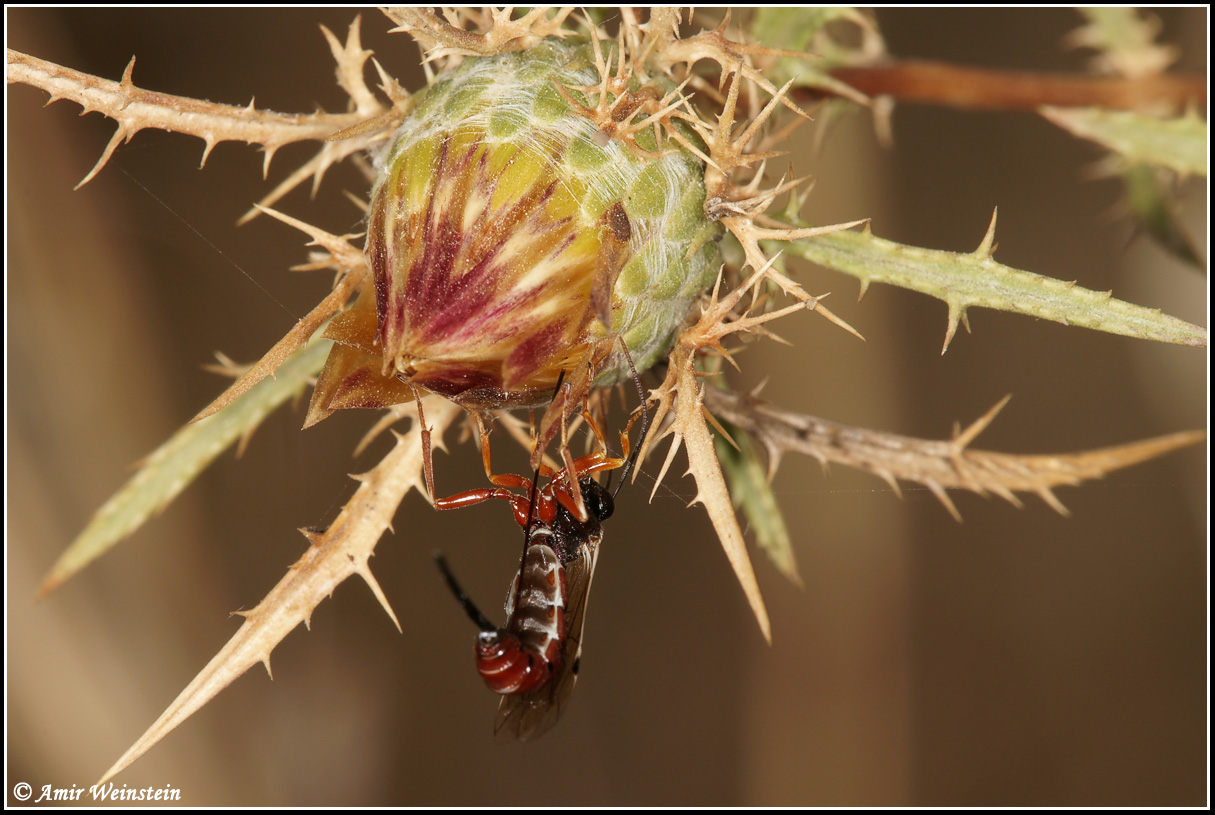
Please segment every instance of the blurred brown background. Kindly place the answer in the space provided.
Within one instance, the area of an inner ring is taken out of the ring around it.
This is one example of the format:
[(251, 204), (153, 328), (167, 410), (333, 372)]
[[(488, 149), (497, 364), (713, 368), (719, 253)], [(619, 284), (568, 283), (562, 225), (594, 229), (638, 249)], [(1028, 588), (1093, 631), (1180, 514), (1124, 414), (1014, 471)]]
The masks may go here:
[[(443, 546), (474, 598), (494, 610), (517, 560), (517, 535), (502, 506), (438, 515), (411, 495), (371, 565), (407, 631), (399, 635), (363, 585), (349, 581), (274, 652), (275, 682), (255, 668), (118, 779), (118, 785), (180, 787), (190, 805), (1201, 805), (1206, 783), (1206, 452), (1197, 448), (1058, 495), (1074, 513), (1065, 520), (1031, 496), (1022, 510), (966, 494), (953, 496), (966, 521), (957, 525), (926, 491), (907, 488), (901, 501), (876, 478), (787, 457), (775, 485), (797, 545), (805, 588), (799, 591), (754, 557), (773, 621), (774, 646), (765, 646), (702, 511), (683, 509), (694, 490), (678, 464), (651, 505), (645, 488), (626, 491), (606, 531), (577, 697), (561, 726), (536, 744), (500, 746), (489, 737), (495, 702), (471, 668), (472, 631), (431, 564), (430, 549)], [(311, 147), (283, 148), (264, 183), (258, 150), (222, 143), (199, 173), (200, 140), (152, 131), (141, 133), (82, 191), (71, 192), (105, 147), (113, 125), (27, 87), (8, 88), (8, 787), (90, 785), (143, 731), (239, 626), (226, 612), (255, 605), (306, 547), (294, 528), (329, 522), (386, 443), (354, 461), (349, 453), (373, 417), (352, 411), (301, 434), (302, 406), (270, 418), (240, 461), (227, 454), (167, 512), (50, 598), (31, 602), (40, 576), (138, 460), (211, 399), (224, 383), (199, 369), (216, 349), (253, 361), (328, 290), (329, 275), (286, 272), (305, 257), (304, 237), (268, 219), (232, 226), (249, 204), (311, 154)], [(878, 285), (857, 305), (855, 280), (808, 268), (801, 279), (868, 338), (862, 344), (815, 317), (787, 318), (777, 330), (796, 347), (761, 344), (741, 355), (746, 386), (768, 376), (767, 399), (826, 418), (916, 436), (943, 437), (1011, 392), (1015, 397), (980, 446), (1012, 452), (1061, 452), (1206, 426), (1207, 355), (978, 309), (943, 358), (944, 304)], [(819, 178), (809, 214), (821, 223), (872, 216), (877, 235), (922, 246), (973, 250), (999, 205), (999, 260), (1206, 323), (1206, 279), (1134, 236), (1119, 212), (1116, 182), (1083, 180), (1098, 152), (1033, 117), (903, 106), (894, 113), (895, 149), (879, 150), (867, 115), (839, 124), (816, 154), (807, 141), (793, 152), (796, 169)], [(343, 33), (352, 12), (7, 10), (8, 46), (115, 80), (134, 53), (136, 84), (156, 90), (293, 112), (344, 106), (317, 22)], [(885, 11), (878, 18), (894, 54), (1015, 68), (1079, 71), (1084, 57), (1059, 45), (1078, 20), (1067, 10)], [(337, 233), (359, 230), (360, 213), (340, 192), (368, 189), (355, 171), (331, 170), (315, 203), (298, 191), (279, 207)], [(421, 84), (413, 43), (368, 11), (363, 42), (410, 88)], [(472, 447), (436, 457), (440, 492), (456, 492), (484, 481)], [(1205, 9), (1166, 15), (1164, 37), (1196, 60), (1205, 53)], [(1205, 224), (1203, 179), (1185, 197), (1192, 224)]]

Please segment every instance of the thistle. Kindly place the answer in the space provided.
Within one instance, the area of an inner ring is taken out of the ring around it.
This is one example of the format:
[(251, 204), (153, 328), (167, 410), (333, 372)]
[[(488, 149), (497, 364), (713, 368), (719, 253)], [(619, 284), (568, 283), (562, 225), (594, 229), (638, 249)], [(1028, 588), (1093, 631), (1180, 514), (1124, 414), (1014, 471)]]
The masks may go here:
[[(317, 155), (264, 198), (248, 217), (268, 215), (304, 231), (315, 249), (304, 268), (336, 270), (334, 289), (253, 366), (221, 365), (237, 382), (154, 454), (51, 571), (43, 591), (56, 587), (167, 504), (229, 444), (247, 437), (269, 412), (316, 382), (306, 420), (311, 425), (347, 407), (382, 410), (367, 439), (406, 419), (411, 425), (336, 516), (306, 531), (307, 553), (246, 618), (238, 633), (106, 777), (119, 772), (257, 661), (269, 666), (269, 652), (349, 575), (362, 576), (395, 622), (388, 597), (371, 575), (368, 558), (390, 523), (404, 537), (410, 527), (396, 511), (405, 494), (422, 485), (430, 447), (468, 411), (482, 423), (516, 435), (538, 458), (569, 416), (585, 403), (601, 415), (612, 386), (630, 378), (629, 356), (642, 375), (656, 420), (643, 451), (671, 438), (664, 462), (647, 465), (643, 479), (657, 493), (680, 452), (764, 636), (771, 628), (733, 504), (779, 571), (800, 580), (792, 545), (806, 530), (786, 530), (770, 480), (783, 456), (794, 451), (878, 474), (896, 492), (900, 481), (920, 485), (960, 517), (947, 490), (960, 488), (1017, 501), (1031, 491), (1062, 512), (1055, 490), (1203, 439), (1202, 433), (1186, 433), (1085, 453), (1033, 457), (987, 452), (972, 444), (1005, 402), (940, 442), (846, 426), (780, 408), (727, 388), (723, 369), (748, 363), (751, 342), (806, 311), (858, 333), (823, 305), (824, 288), (808, 293), (793, 258), (804, 258), (868, 284), (879, 281), (929, 294), (945, 303), (947, 348), (971, 307), (983, 306), (1145, 339), (1205, 346), (1206, 330), (1099, 292), (1021, 271), (995, 260), (995, 218), (974, 252), (953, 253), (886, 242), (855, 222), (824, 227), (802, 220), (806, 189), (793, 174), (769, 173), (792, 127), (872, 100), (857, 89), (882, 52), (871, 22), (853, 11), (832, 12), (854, 35), (836, 40), (826, 19), (801, 12), (761, 13), (744, 32), (727, 20), (691, 35), (667, 9), (610, 23), (559, 11), (426, 13), (395, 11), (392, 23), (422, 46), (429, 76), (426, 88), (411, 94), (377, 65), (378, 87), (366, 84), (371, 63), (356, 22), (344, 42), (326, 32), (350, 109), (297, 117), (145, 93), (129, 68), (121, 83), (80, 75), (10, 51), (8, 81), (29, 83), (113, 118), (120, 128), (89, 178), (139, 129), (158, 126), (216, 141), (240, 139), (273, 151), (290, 142), (325, 139)], [(374, 177), (363, 236), (327, 231), (294, 216), (302, 206), (281, 200), (290, 189), (344, 159), (369, 163)], [(508, 408), (546, 406), (563, 374), (571, 384), (568, 399), (532, 433)], [(1144, 138), (1118, 150), (1125, 161), (1143, 160)], [(1167, 123), (1176, 135), (1192, 125), (1183, 114)], [(562, 438), (550, 452), (568, 458), (572, 440)], [(1120, 136), (1145, 122), (1113, 122)], [(610, 625), (611, 608), (596, 611), (596, 625)], [(1049, 114), (1079, 132), (1082, 125), (1056, 111)]]
[(615, 384), (630, 372), (623, 358), (630, 351), (643, 371), (670, 348), (676, 328), (716, 273), (718, 226), (705, 216), (703, 163), (662, 133), (685, 100), (669, 81), (646, 83), (615, 44), (544, 41), (527, 51), (463, 62), (430, 86), (392, 138), (372, 195), (367, 251), (375, 285), (326, 332), (337, 344), (315, 390), (308, 424), (344, 407), (380, 408), (411, 400), (418, 387), (473, 408), (537, 406), (550, 399), (559, 377), (567, 371), (576, 379), (589, 369), (600, 386)]

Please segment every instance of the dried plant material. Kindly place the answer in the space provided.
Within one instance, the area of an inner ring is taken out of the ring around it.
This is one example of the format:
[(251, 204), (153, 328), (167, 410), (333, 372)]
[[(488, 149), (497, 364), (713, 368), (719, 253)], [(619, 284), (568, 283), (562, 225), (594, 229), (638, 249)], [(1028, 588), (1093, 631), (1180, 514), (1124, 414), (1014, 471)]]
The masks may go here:
[[(869, 97), (831, 75), (830, 71), (836, 67), (872, 64), (885, 56), (885, 48), (880, 35), (866, 13), (852, 7), (767, 7), (756, 9), (750, 32), (758, 41), (802, 53), (796, 56), (782, 55), (768, 58), (762, 62), (763, 73), (778, 84), (793, 80), (795, 88), (812, 88), (862, 104), (870, 104)], [(861, 43), (842, 42), (831, 36), (830, 24), (844, 22), (853, 23)]]
[(339, 274), (338, 282), (331, 293), (307, 315), (303, 318), (255, 364), (249, 367), (234, 384), (194, 418), (196, 422), (221, 411), (269, 375), (275, 375), (286, 359), (295, 352), (324, 324), (345, 306), (350, 297), (364, 281), (367, 270), (363, 253), (348, 242), (352, 236), (336, 236), (269, 209), (257, 208), (285, 223), (303, 231), (313, 239), (309, 245), (320, 246), (328, 254), (310, 263), (306, 268), (335, 268)]
[(784, 452), (791, 451), (813, 456), (823, 464), (837, 463), (874, 473), (899, 492), (898, 480), (917, 482), (928, 488), (958, 521), (962, 518), (944, 490), (962, 488), (983, 495), (993, 493), (1020, 508), (1015, 492), (1033, 492), (1063, 516), (1069, 513), (1052, 491), (1056, 486), (1071, 486), (1206, 440), (1206, 432), (1191, 431), (1098, 450), (1056, 455), (1017, 455), (973, 449), (969, 446), (1008, 402), (1007, 397), (949, 441), (931, 441), (847, 426), (803, 414), (785, 411), (748, 396), (709, 388), (705, 399), (710, 410), (759, 439), (769, 454), (769, 474), (774, 473)]
[(728, 435), (716, 435), (715, 440), (716, 451), (728, 484), (729, 491), (735, 506), (741, 510), (751, 531), (755, 534), (756, 543), (778, 570), (795, 585), (801, 587), (803, 582), (798, 570), (795, 551), (779, 505), (771, 489), (770, 479), (754, 444), (739, 428), (727, 426), (723, 428)]
[[(369, 561), (384, 532), (392, 529), (392, 520), (404, 495), (422, 485), (424, 431), (418, 421), (406, 436), (398, 435), (396, 445), (371, 471), (354, 477), (361, 485), (328, 528), (321, 530), (300, 530), (310, 542), (309, 548), (265, 598), (252, 611), (236, 612), (245, 618), (239, 630), (135, 744), (101, 778), (99, 786), (123, 770), (256, 663), (263, 663), (270, 674), (270, 653), (300, 622), (309, 627), (312, 611), (346, 579), (357, 574), (364, 579), (398, 629), (402, 628), (370, 570)], [(460, 412), (452, 403), (431, 399), (427, 411), (434, 423), (429, 430), (441, 437), (445, 429)]]
[[(41, 88), (52, 96), (48, 103), (63, 99), (78, 103), (87, 112), (99, 112), (118, 123), (118, 128), (96, 165), (77, 186), (83, 186), (100, 172), (120, 144), (130, 141), (141, 129), (159, 129), (195, 136), (206, 142), (200, 168), (217, 143), (237, 140), (262, 147), (265, 153), (263, 174), (267, 173), (275, 153), (281, 146), (301, 141), (325, 141), (371, 120), (380, 120), (379, 130), (324, 144), (317, 156), (291, 175), (259, 203), (268, 207), (308, 178), (314, 178), (314, 193), (328, 166), (368, 149), (384, 137), (384, 130), (404, 115), (412, 100), (394, 81), (384, 75), (382, 89), (390, 97), (391, 107), (379, 102), (365, 85), (362, 68), (372, 53), (361, 48), (359, 33), (360, 21), (357, 17), (350, 27), (347, 42), (342, 46), (328, 29), (323, 30), (336, 61), (339, 85), (351, 96), (351, 113), (284, 114), (254, 108), (225, 105), (144, 90), (133, 84), (134, 57), (118, 83), (88, 75), (8, 49), (5, 54), (7, 83), (20, 82)], [(253, 209), (241, 221), (256, 217)]]
[(66, 99), (79, 105), (87, 112), (100, 112), (120, 125), (99, 160), (78, 186), (84, 185), (102, 169), (120, 144), (128, 141), (142, 129), (160, 129), (196, 136), (206, 142), (200, 167), (218, 142), (234, 140), (262, 146), (266, 153), (265, 165), (267, 169), (275, 151), (284, 145), (305, 140), (323, 140), (333, 133), (357, 122), (361, 114), (326, 114), (294, 115), (212, 103), (146, 91), (135, 86), (132, 79), (134, 58), (128, 65), (120, 82), (112, 82), (75, 71), (8, 49), (6, 53), (8, 83), (19, 82), (36, 86), (51, 94), (51, 101)]
[[(671, 356), (666, 380), (656, 393), (658, 400), (654, 420), (655, 431), (646, 438), (642, 451), (642, 459), (652, 444), (668, 435), (673, 438), (666, 459), (655, 481), (656, 491), (682, 443), (686, 447), (690, 473), (696, 481), (698, 492), (692, 503), (702, 503), (710, 518), (765, 638), (771, 642), (770, 622), (733, 508), (702, 407), (705, 388), (699, 383), (695, 366), (697, 353), (703, 349), (715, 350), (730, 359), (720, 341), (729, 334), (759, 330), (766, 323), (806, 307), (815, 308), (818, 300), (807, 296), (806, 306), (799, 302), (781, 309), (752, 316), (735, 312), (743, 296), (765, 278), (780, 277), (774, 270), (772, 261), (766, 261), (730, 294), (719, 299), (717, 289), (704, 307), (699, 322), (682, 332)], [(663, 430), (663, 420), (674, 407), (673, 421)], [(849, 225), (840, 225), (826, 229), (840, 229)]]
[[(532, 9), (518, 19), (512, 19), (512, 9), (478, 11), (467, 9), (446, 9), (444, 19), (429, 9), (399, 7), (386, 9), (385, 13), (398, 27), (392, 30), (410, 34), (424, 50), (428, 61), (436, 61), (455, 56), (489, 56), (519, 51), (533, 46), (547, 37), (564, 37), (568, 33), (563, 24), (574, 8), (551, 9), (545, 8)], [(480, 29), (480, 33), (466, 30), (465, 26), (470, 23)]]
[(693, 348), (682, 343), (672, 358), (672, 363), (656, 413), (660, 422), (669, 409), (673, 399), (675, 407), (674, 418), (665, 435), (672, 435), (672, 442), (655, 483), (657, 489), (681, 445), (686, 447), (689, 470), (697, 484), (697, 494), (691, 503), (703, 505), (766, 640), (771, 642), (771, 623), (746, 548), (714, 448), (714, 443), (701, 409), (704, 388), (697, 380), (693, 365)]

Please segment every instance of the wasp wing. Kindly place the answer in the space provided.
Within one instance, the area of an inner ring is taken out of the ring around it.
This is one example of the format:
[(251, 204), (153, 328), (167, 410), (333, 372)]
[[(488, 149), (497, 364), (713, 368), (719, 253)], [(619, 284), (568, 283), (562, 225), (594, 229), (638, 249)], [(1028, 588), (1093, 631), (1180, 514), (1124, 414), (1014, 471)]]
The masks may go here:
[(581, 649), (585, 611), (601, 538), (601, 533), (579, 547), (579, 556), (566, 564), (565, 569), (569, 599), (565, 610), (566, 636), (561, 647), (561, 661), (551, 678), (539, 688), (527, 693), (502, 696), (494, 728), (495, 736), (501, 741), (525, 741), (536, 738), (549, 730), (557, 721), (567, 705), (577, 679)]

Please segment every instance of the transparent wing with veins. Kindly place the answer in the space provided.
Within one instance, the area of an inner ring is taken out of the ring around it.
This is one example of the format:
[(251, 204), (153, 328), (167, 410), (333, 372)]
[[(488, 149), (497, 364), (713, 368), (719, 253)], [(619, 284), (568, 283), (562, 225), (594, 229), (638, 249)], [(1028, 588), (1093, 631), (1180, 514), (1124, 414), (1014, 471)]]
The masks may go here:
[(566, 636), (562, 646), (560, 663), (550, 680), (535, 691), (521, 694), (503, 695), (494, 727), (495, 736), (501, 741), (526, 741), (538, 737), (555, 725), (567, 705), (577, 679), (586, 607), (602, 535), (599, 531), (581, 544), (578, 557), (567, 563), (565, 567), (569, 599), (566, 609)]

